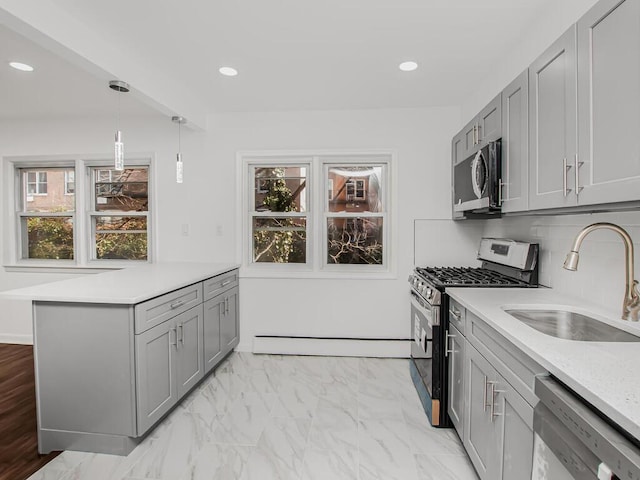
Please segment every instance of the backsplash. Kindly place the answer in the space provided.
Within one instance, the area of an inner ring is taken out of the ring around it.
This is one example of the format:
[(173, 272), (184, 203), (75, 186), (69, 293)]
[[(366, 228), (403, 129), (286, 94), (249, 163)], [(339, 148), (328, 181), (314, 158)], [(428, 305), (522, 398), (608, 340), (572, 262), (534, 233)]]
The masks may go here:
[(620, 236), (615, 232), (608, 230), (600, 230), (590, 233), (585, 239), (580, 250), (580, 259), (578, 270), (574, 272), (563, 270), (562, 265), (575, 237), (583, 227), (596, 222), (609, 222), (619, 225), (629, 233), (633, 241), (636, 252), (635, 265), (636, 278), (640, 277), (640, 266), (638, 259), (640, 252), (640, 211), (625, 212), (550, 216), (528, 216), (508, 217), (486, 221), (482, 233), (484, 237), (501, 237), (540, 243), (540, 283), (560, 292), (586, 299), (590, 302), (597, 303), (617, 316), (620, 312), (625, 288), (624, 244)]

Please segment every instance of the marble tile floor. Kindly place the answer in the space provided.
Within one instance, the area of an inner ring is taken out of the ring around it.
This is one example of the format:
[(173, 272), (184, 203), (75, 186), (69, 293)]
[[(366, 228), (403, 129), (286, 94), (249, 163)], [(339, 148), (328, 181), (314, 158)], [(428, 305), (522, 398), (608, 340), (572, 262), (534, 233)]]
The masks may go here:
[(476, 475), (453, 429), (435, 429), (430, 426), (420, 404), (409, 374), (408, 360), (396, 359), (257, 355), (235, 352), (229, 357), (126, 457), (66, 451), (33, 475), (28, 480), (321, 480), (477, 480)]

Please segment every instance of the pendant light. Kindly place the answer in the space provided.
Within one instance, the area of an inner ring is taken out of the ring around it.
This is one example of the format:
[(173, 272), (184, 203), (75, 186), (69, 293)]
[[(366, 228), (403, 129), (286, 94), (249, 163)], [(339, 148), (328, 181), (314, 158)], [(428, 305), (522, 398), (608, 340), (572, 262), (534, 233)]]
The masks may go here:
[(122, 138), (122, 134), (119, 128), (120, 104), (120, 94), (129, 92), (129, 85), (123, 81), (115, 80), (109, 81), (109, 87), (117, 92), (118, 92), (117, 111), (116, 122), (116, 128), (114, 148), (114, 169), (120, 171), (124, 170), (124, 155)]
[(173, 122), (178, 124), (178, 152), (176, 156), (177, 163), (176, 164), (176, 182), (181, 184), (183, 181), (183, 164), (181, 150), (181, 126), (187, 122), (186, 118), (179, 116), (173, 116), (171, 119)]

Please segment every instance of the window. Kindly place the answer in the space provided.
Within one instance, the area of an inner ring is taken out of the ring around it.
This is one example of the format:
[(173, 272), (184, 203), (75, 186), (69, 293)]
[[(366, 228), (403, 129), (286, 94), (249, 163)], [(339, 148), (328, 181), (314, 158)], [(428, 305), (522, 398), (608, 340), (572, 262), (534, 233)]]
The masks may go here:
[(56, 266), (60, 267), (116, 265), (118, 261), (150, 261), (150, 159), (142, 159), (134, 165), (127, 165), (124, 171), (116, 171), (107, 166), (110, 162), (89, 159), (63, 160), (53, 157), (49, 158), (5, 158), (6, 179), (15, 178), (15, 182), (7, 181), (7, 187), (15, 191), (15, 206), (9, 216), (13, 218), (4, 224), (11, 226), (5, 230), (5, 243), (12, 246), (6, 253), (5, 264), (18, 266)]
[[(20, 259), (74, 260), (74, 242), (75, 202), (73, 196), (65, 196), (65, 179), (68, 175), (73, 173), (73, 168), (53, 168), (45, 170), (36, 170), (24, 168), (17, 171), (21, 187), (21, 201), (18, 207), (18, 229), (20, 240)], [(51, 194), (47, 195), (48, 185)], [(50, 179), (50, 185), (46, 182)]]
[(307, 260), (307, 173), (310, 166), (303, 164), (297, 165), (273, 164), (268, 166), (251, 166), (251, 175), (255, 185), (251, 212), (252, 252), (251, 261), (255, 263), (292, 263), (305, 264)]
[(258, 272), (270, 267), (274, 271), (383, 272), (389, 272), (390, 213), (388, 209), (389, 199), (389, 174), (392, 154), (359, 155), (314, 155), (304, 158), (293, 155), (264, 156), (245, 154), (243, 158), (246, 184), (249, 188), (245, 195), (246, 210), (244, 264)]
[(68, 170), (70, 171), (65, 171), (65, 195), (73, 195), (75, 191), (75, 174), (74, 170)]
[(26, 192), (28, 196), (37, 195), (47, 195), (47, 171), (27, 171), (25, 175), (26, 187)]
[[(351, 264), (382, 265), (384, 261), (384, 229), (385, 205), (382, 199), (381, 187), (386, 179), (384, 164), (343, 164), (324, 164), (325, 176), (336, 185), (337, 192), (329, 198), (325, 208), (327, 253), (325, 261), (327, 265), (336, 264)], [(365, 202), (365, 190), (368, 194)]]

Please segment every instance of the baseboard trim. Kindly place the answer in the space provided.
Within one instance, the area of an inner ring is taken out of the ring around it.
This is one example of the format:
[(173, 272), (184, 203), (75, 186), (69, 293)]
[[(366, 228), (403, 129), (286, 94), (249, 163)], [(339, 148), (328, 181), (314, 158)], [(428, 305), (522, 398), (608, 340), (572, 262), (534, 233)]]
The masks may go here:
[(311, 337), (279, 336), (254, 336), (252, 353), (273, 354), (339, 356), (370, 357), (410, 358), (410, 339), (369, 339), (347, 338)]
[(28, 334), (17, 335), (15, 334), (0, 334), (0, 343), (5, 344), (14, 344), (33, 345), (33, 336)]

